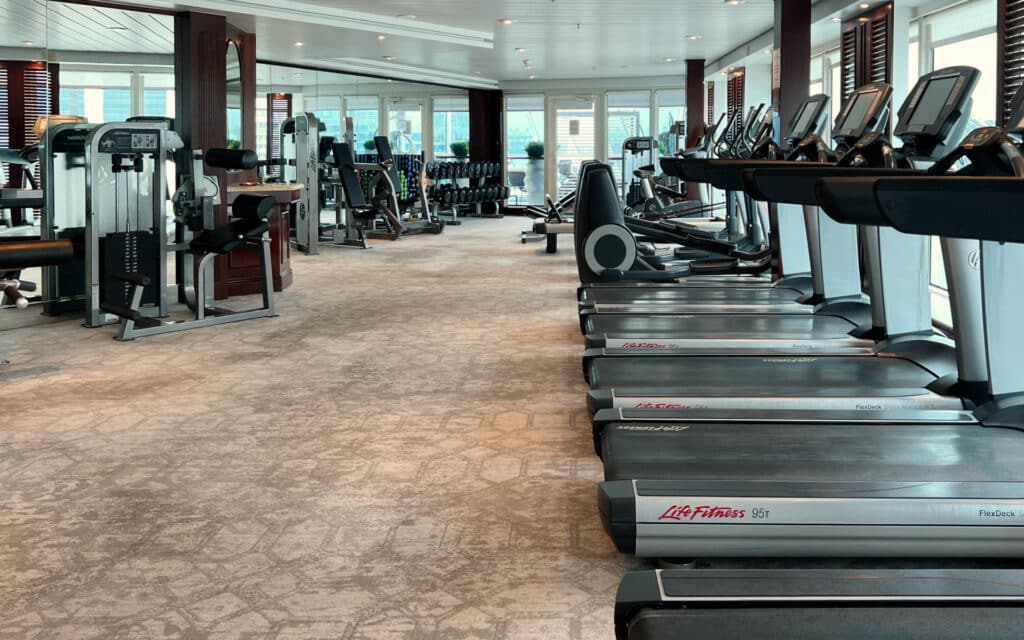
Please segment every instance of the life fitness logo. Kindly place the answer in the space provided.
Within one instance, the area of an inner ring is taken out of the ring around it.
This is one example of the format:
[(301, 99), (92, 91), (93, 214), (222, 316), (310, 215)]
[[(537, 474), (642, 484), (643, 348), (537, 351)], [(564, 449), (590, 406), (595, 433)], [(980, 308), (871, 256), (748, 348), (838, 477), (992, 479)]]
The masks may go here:
[(657, 519), (661, 521), (667, 520), (678, 521), (736, 520), (744, 518), (746, 514), (746, 509), (737, 509), (729, 507), (702, 505), (695, 506), (687, 505), (672, 505)]
[(638, 409), (680, 409), (685, 410), (696, 408), (692, 405), (686, 405), (684, 404), (667, 402), (667, 403), (660, 402), (656, 403), (650, 402), (640, 402), (635, 404), (633, 408)]
[(649, 349), (660, 349), (665, 347), (664, 343), (648, 342), (625, 342), (621, 348), (624, 349), (636, 349), (640, 350)]

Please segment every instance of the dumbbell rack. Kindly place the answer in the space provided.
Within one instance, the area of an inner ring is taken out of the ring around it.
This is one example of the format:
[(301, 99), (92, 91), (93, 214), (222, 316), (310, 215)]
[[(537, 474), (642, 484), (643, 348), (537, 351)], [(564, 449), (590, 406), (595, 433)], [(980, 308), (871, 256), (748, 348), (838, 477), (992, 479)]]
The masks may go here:
[[(428, 185), (426, 189), (428, 200), (434, 208), (434, 215), (440, 218), (444, 217), (446, 224), (453, 225), (461, 224), (459, 217), (460, 213), (479, 217), (502, 217), (501, 204), (508, 196), (508, 187), (486, 183), (489, 179), (499, 177), (501, 172), (500, 163), (445, 161), (440, 161), (424, 164), (422, 177)], [(458, 186), (458, 180), (469, 180), (469, 187)], [(493, 211), (484, 211), (487, 204), (493, 204)]]

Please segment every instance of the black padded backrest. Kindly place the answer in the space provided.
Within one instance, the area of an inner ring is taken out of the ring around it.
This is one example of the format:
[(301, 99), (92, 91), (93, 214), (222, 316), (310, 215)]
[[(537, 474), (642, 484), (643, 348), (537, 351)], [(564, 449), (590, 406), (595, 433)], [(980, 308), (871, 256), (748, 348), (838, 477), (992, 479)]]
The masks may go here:
[(320, 162), (326, 162), (333, 149), (335, 142), (335, 138), (332, 136), (324, 136), (319, 138), (319, 156)]
[(576, 259), (580, 281), (586, 283), (601, 281), (600, 275), (592, 271), (586, 263), (584, 247), (589, 234), (595, 229), (607, 224), (624, 225), (624, 216), (620, 203), (613, 173), (610, 166), (596, 162), (582, 167), (576, 200), (574, 226), (574, 241), (576, 245)]
[(391, 162), (387, 172), (396, 190), (400, 189), (401, 182), (398, 170), (393, 161), (394, 159), (389, 139), (385, 136), (377, 136), (373, 139), (377, 150), (377, 159), (378, 163)]
[(333, 148), (333, 154), (335, 163), (338, 168), (340, 181), (347, 202), (350, 207), (366, 207), (367, 203), (356, 170), (354, 156), (350, 145), (346, 143), (334, 143)]

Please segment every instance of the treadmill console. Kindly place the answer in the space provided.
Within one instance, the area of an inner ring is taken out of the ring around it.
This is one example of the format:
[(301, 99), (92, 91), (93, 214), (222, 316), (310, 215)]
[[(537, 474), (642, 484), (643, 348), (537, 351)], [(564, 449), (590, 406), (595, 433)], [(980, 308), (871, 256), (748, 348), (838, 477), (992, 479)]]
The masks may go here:
[(876, 130), (884, 124), (888, 110), (888, 105), (892, 92), (892, 87), (883, 81), (860, 86), (845, 103), (833, 126), (832, 136), (838, 146), (848, 146), (865, 135)]
[(788, 126), (787, 145), (791, 147), (796, 143), (811, 135), (821, 131), (824, 121), (824, 117), (829, 104), (829, 97), (823, 93), (807, 97), (801, 104)]
[(914, 155), (931, 155), (935, 153), (935, 147), (945, 140), (964, 113), (981, 73), (972, 67), (959, 66), (938, 70), (921, 77), (911, 91), (899, 112), (899, 121), (893, 133), (894, 137), (902, 140), (905, 148), (912, 151)]

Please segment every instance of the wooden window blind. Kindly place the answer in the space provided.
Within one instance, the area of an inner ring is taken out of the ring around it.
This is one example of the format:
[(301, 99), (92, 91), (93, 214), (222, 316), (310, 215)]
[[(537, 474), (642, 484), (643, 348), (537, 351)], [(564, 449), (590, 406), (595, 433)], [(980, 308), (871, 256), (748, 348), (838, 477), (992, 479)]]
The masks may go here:
[(998, 15), (998, 31), (1000, 40), (998, 50), (998, 66), (1000, 70), (998, 80), (998, 103), (1000, 107), (999, 120), (1004, 125), (1010, 114), (1010, 104), (1014, 95), (1024, 82), (1024, 0), (999, 0)]
[[(268, 94), (267, 113), (268, 128), (267, 133), (267, 158), (273, 160), (281, 159), (281, 138), (280, 134), (282, 125), (286, 120), (292, 117), (292, 94)], [(280, 176), (282, 167), (275, 165), (268, 167), (267, 175)]]

